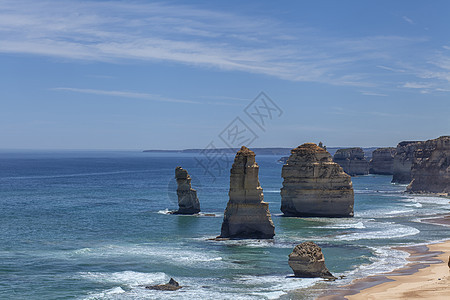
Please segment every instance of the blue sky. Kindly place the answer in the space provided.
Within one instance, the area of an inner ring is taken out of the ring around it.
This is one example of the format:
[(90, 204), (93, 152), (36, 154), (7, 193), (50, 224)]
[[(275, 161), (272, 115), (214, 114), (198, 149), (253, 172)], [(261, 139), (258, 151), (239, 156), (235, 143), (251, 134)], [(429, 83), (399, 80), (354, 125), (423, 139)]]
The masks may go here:
[[(238, 116), (257, 136), (251, 147), (294, 147), (305, 142), (323, 141), (328, 146), (395, 146), (400, 140), (422, 140), (450, 134), (450, 33), (450, 1), (255, 1), (165, 1), (41, 1), (0, 0), (0, 137), (0, 148), (41, 149), (169, 149), (202, 148), (212, 141), (219, 147), (225, 146), (218, 136)], [(243, 111), (262, 90), (282, 109), (282, 115), (268, 118), (263, 131)]]

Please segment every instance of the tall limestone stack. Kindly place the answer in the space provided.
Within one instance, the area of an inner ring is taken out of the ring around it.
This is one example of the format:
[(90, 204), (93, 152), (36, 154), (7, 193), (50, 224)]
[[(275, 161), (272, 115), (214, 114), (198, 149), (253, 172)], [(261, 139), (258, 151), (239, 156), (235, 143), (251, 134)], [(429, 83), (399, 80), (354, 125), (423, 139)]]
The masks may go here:
[(369, 172), (369, 162), (365, 158), (364, 152), (362, 148), (358, 147), (353, 147), (355, 148), (339, 149), (337, 150), (333, 158), (334, 162), (338, 163), (343, 169), (346, 173), (352, 176), (359, 175), (367, 175)]
[(230, 181), (229, 200), (224, 215), (224, 219), (222, 225), (220, 238), (247, 238), (270, 239), (275, 235), (274, 231), (274, 227), (267, 203), (263, 201), (263, 190), (260, 185), (258, 177), (259, 167), (255, 161), (255, 153), (244, 146), (236, 154), (230, 173)]
[(407, 189), (408, 192), (417, 193), (437, 193), (450, 194), (450, 136), (442, 136), (442, 137), (421, 143), (415, 152), (415, 160), (411, 169), (411, 174), (412, 180)]
[(403, 141), (398, 144), (395, 152), (393, 164), (393, 176), (392, 183), (410, 184), (411, 180), (411, 169), (415, 159), (414, 155), (415, 151), (421, 142), (417, 141)]
[(177, 189), (178, 203), (179, 207), (178, 211), (172, 212), (175, 214), (195, 214), (200, 212), (200, 204), (198, 199), (196, 190), (191, 187), (191, 178), (187, 171), (181, 167), (179, 165), (175, 170), (175, 176), (177, 183)]
[(369, 174), (392, 175), (393, 173), (393, 164), (394, 160), (395, 148), (393, 147), (388, 147), (386, 148), (378, 148), (372, 152), (372, 158), (369, 163)]
[(291, 155), (282, 170), (283, 184), (281, 191), (281, 210), (285, 216), (293, 216), (304, 217), (311, 216), (334, 217), (353, 217), (354, 193), (351, 178), (337, 163), (333, 162), (330, 153), (313, 143), (306, 143), (292, 150)]

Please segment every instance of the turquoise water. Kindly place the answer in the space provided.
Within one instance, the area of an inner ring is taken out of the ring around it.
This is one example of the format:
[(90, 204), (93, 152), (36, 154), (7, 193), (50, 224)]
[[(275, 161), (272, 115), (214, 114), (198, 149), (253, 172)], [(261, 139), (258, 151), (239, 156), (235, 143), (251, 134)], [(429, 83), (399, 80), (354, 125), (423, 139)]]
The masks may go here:
[[(359, 277), (391, 270), (404, 264), (406, 253), (389, 248), (395, 245), (417, 244), (450, 238), (448, 227), (423, 223), (418, 220), (450, 212), (449, 200), (444, 198), (403, 195), (404, 186), (392, 185), (389, 176), (362, 176), (353, 178), (355, 193), (355, 217), (339, 219), (315, 218), (283, 218), (280, 211), (281, 164), (277, 162), (279, 156), (256, 156), (260, 168), (260, 181), (276, 227), (275, 241), (244, 240), (219, 242), (207, 240), (219, 235), (224, 210), (228, 200), (229, 170), (223, 170), (214, 181), (198, 164), (195, 155), (159, 153), (74, 151), (54, 152), (3, 152), (0, 157), (0, 299), (7, 299), (218, 299), (306, 299), (312, 297), (330, 285), (343, 284)], [(323, 248), (328, 268), (334, 275), (346, 275), (345, 279), (334, 282), (324, 282), (319, 279), (301, 279), (289, 277), (292, 273), (286, 258), (296, 244), (310, 240), (316, 242)], [(184, 216), (167, 214), (167, 210), (176, 209), (174, 170), (179, 165), (188, 170), (193, 179), (193, 187), (197, 189), (203, 213), (211, 213), (217, 216)], [(167, 282), (172, 276), (185, 288), (175, 292), (148, 291), (143, 286)]]

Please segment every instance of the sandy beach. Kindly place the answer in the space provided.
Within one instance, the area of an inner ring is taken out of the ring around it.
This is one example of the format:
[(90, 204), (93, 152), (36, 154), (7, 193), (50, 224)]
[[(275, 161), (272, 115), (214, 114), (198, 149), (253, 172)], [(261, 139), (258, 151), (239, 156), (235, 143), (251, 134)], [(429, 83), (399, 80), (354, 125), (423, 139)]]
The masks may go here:
[[(411, 256), (407, 259), (412, 262), (404, 267), (387, 274), (372, 276), (354, 281), (350, 285), (344, 286), (329, 292), (317, 299), (321, 300), (338, 299), (361, 300), (376, 299), (449, 299), (450, 291), (450, 265), (449, 261), (450, 251), (450, 239), (443, 242), (421, 246), (405, 247), (396, 248), (408, 252)], [(443, 218), (433, 219), (433, 222), (444, 225), (449, 225), (449, 216)]]
[[(429, 261), (429, 266), (420, 269), (416, 272), (412, 274), (402, 275), (392, 275), (386, 276), (387, 280), (394, 280), (392, 281), (383, 283), (370, 288), (365, 289), (354, 295), (345, 296), (348, 300), (352, 299), (356, 300), (363, 299), (449, 299), (450, 291), (450, 269), (448, 265), (450, 250), (450, 240), (442, 243), (428, 245), (429, 252), (440, 261), (436, 262), (434, 258)], [(421, 262), (414, 263), (411, 267), (414, 268), (414, 264), (419, 268), (425, 263)], [(418, 256), (412, 255), (410, 260), (418, 260)]]

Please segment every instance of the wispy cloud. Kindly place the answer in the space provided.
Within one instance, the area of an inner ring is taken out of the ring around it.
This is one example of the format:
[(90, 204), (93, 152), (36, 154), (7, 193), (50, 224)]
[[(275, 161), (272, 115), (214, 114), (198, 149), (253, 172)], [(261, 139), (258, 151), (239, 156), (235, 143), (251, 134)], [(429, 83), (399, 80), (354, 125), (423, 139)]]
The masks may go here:
[(378, 93), (367, 91), (361, 91), (362, 96), (363, 95), (372, 96), (379, 96), (384, 97), (388, 96), (386, 94)]
[(410, 24), (414, 24), (414, 21), (408, 17), (407, 16), (403, 16), (402, 19), (408, 23)]
[(126, 98), (130, 98), (150, 100), (154, 101), (169, 102), (181, 103), (200, 104), (199, 102), (187, 100), (171, 98), (163, 97), (163, 96), (145, 93), (125, 91), (107, 90), (91, 89), (87, 89), (64, 87), (51, 88), (51, 90), (58, 91), (62, 91), (79, 93), (96, 95), (117, 97)]
[[(160, 3), (108, 1), (65, 1), (63, 6), (60, 1), (45, 0), (41, 1), (3, 0), (0, 4), (0, 52), (59, 57), (74, 60), (86, 60), (110, 62), (124, 62), (131, 60), (154, 62), (174, 62), (199, 67), (238, 71), (266, 75), (285, 80), (324, 83), (334, 85), (384, 89), (387, 84), (376, 71), (382, 69), (402, 73), (397, 75), (419, 77), (419, 72), (399, 67), (402, 61), (410, 59), (404, 64), (415, 64), (422, 61), (425, 68), (435, 80), (445, 77), (448, 72), (441, 72), (442, 67), (431, 63), (425, 55), (421, 57), (410, 55), (414, 47), (427, 42), (427, 38), (386, 35), (351, 37), (341, 37), (312, 28), (291, 26), (278, 20), (197, 8), (192, 6)], [(397, 88), (407, 79), (394, 77), (392, 86)], [(410, 19), (406, 17), (402, 18), (409, 23)], [(437, 88), (447, 89), (446, 85)]]

